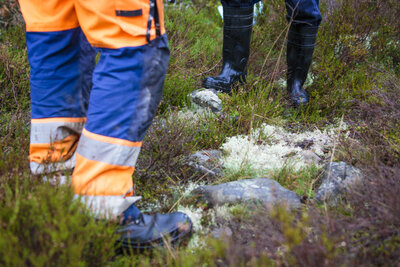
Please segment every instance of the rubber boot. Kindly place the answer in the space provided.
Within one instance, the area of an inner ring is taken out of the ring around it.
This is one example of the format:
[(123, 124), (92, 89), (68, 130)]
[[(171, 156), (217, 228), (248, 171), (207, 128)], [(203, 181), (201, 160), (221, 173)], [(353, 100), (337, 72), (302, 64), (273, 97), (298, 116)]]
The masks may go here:
[(305, 81), (307, 77), (308, 71), (311, 63), (317, 35), (318, 27), (312, 27), (303, 24), (297, 25), (292, 24), (289, 30), (287, 45), (287, 65), (288, 69), (287, 74), (287, 89), (295, 106), (299, 106), (307, 104), (309, 100), (309, 96), (303, 87)]
[(220, 74), (216, 77), (206, 77), (203, 82), (203, 88), (211, 88), (221, 92), (230, 93), (233, 84), (238, 81), (245, 82), (246, 70), (246, 66), (248, 61), (250, 50), (250, 44), (253, 21), (253, 7), (241, 8), (235, 8), (224, 6), (223, 11), (224, 24), (223, 29), (223, 65)]

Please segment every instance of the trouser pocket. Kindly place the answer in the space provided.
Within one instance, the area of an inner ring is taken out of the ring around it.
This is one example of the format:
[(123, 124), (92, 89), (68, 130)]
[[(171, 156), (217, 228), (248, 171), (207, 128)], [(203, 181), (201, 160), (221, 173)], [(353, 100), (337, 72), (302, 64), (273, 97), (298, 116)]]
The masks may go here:
[(122, 30), (128, 33), (133, 36), (146, 36), (147, 32), (148, 21), (150, 16), (150, 0), (115, 0), (115, 13), (118, 23)]

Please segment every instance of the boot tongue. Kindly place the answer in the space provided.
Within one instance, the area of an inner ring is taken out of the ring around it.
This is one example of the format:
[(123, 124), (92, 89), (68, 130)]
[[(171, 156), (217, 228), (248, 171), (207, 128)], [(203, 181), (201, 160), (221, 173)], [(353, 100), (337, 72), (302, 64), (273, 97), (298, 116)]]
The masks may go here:
[(141, 213), (137, 207), (133, 204), (129, 207), (129, 208), (125, 210), (122, 216), (121, 221), (121, 225), (125, 225), (140, 218)]

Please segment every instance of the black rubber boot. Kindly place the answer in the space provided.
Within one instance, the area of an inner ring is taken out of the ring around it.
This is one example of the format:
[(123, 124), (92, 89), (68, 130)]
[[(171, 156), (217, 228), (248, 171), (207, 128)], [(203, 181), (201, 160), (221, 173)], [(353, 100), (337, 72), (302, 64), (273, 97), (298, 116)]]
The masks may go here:
[(318, 29), (318, 27), (312, 27), (300, 24), (301, 25), (291, 25), (288, 35), (287, 50), (287, 65), (288, 69), (287, 74), (287, 89), (295, 106), (299, 106), (307, 104), (309, 100), (309, 97), (303, 86), (306, 79), (311, 62), (316, 40)]
[(246, 70), (246, 66), (248, 61), (250, 50), (250, 44), (253, 21), (253, 7), (243, 8), (234, 8), (223, 6), (223, 13), (224, 22), (223, 31), (223, 65), (220, 74), (216, 77), (206, 77), (203, 82), (203, 87), (215, 89), (221, 92), (230, 93), (233, 84), (238, 81), (245, 82)]
[(140, 251), (163, 245), (167, 242), (174, 243), (180, 241), (186, 237), (190, 236), (192, 229), (192, 223), (190, 219), (186, 214), (179, 212), (164, 214), (155, 214), (149, 215), (140, 213), (138, 209), (133, 205), (124, 213), (121, 228), (116, 231), (120, 236), (118, 242), (118, 246), (124, 250), (138, 250)]

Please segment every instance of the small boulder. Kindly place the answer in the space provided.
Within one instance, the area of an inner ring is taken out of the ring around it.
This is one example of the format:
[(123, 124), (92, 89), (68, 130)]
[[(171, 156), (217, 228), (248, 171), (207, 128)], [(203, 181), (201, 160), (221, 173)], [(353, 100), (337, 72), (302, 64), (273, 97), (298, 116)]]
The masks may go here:
[(324, 202), (335, 203), (338, 198), (340, 194), (345, 192), (351, 187), (355, 185), (361, 181), (362, 177), (360, 170), (344, 162), (330, 162), (325, 167), (324, 176), (321, 184), (316, 191), (315, 198), (318, 202)]
[(211, 206), (218, 206), (228, 204), (234, 204), (246, 202), (249, 203), (260, 203), (268, 207), (274, 204), (280, 203), (284, 203), (291, 208), (296, 208), (301, 206), (300, 197), (295, 193), (283, 187), (274, 180), (266, 178), (257, 178), (255, 179), (245, 179), (216, 185), (206, 186), (202, 186), (192, 191), (191, 195), (198, 198), (201, 201), (205, 201)]
[(188, 160), (188, 165), (192, 167), (198, 171), (202, 173), (207, 174), (212, 176), (216, 176), (222, 173), (222, 167), (219, 163), (219, 160), (222, 156), (222, 152), (218, 150), (203, 150), (195, 153), (190, 156)]
[(313, 164), (318, 165), (322, 160), (319, 156), (312, 151), (310, 150), (304, 150), (300, 152), (301, 156), (307, 164)]
[(211, 109), (212, 112), (220, 112), (222, 109), (222, 101), (218, 96), (217, 91), (213, 89), (205, 89), (201, 90), (197, 90), (193, 91), (190, 95), (192, 103), (202, 109)]

